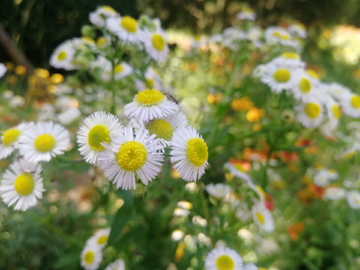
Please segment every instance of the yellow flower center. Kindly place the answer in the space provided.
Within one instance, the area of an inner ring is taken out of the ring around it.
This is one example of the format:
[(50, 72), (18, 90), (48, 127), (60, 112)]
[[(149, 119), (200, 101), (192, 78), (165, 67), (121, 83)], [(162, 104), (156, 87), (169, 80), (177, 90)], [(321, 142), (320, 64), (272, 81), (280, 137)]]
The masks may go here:
[(336, 173), (336, 170), (332, 169), (327, 170), (331, 173)]
[(90, 131), (88, 135), (88, 142), (90, 146), (90, 148), (96, 151), (100, 151), (104, 149), (104, 147), (100, 144), (103, 142), (107, 144), (109, 144), (110, 140), (110, 133), (107, 127), (103, 125), (100, 124), (93, 127)]
[(285, 69), (281, 69), (277, 70), (274, 74), (274, 78), (277, 82), (282, 83), (283, 83), (287, 82), (290, 78), (290, 76), (291, 76), (289, 71)]
[(189, 160), (192, 164), (193, 165), (198, 167), (204, 165), (204, 164), (208, 158), (208, 148), (206, 144), (203, 139), (199, 138), (193, 138), (188, 141), (187, 146), (187, 156)]
[(117, 74), (123, 71), (124, 68), (123, 67), (121, 64), (117, 64), (119, 65), (116, 65), (114, 69), (114, 73)]
[(354, 150), (350, 152), (343, 156), (344, 157), (342, 158), (346, 160), (352, 158), (355, 154), (357, 152)]
[(311, 84), (308, 79), (304, 78), (302, 79), (301, 80), (299, 86), (301, 91), (304, 93), (308, 93), (311, 89)]
[(155, 89), (147, 89), (140, 92), (140, 93), (136, 95), (136, 99), (137, 101), (140, 105), (148, 107), (153, 106), (158, 104), (164, 99), (164, 95), (159, 91)]
[(317, 118), (321, 111), (321, 109), (319, 105), (315, 103), (309, 103), (305, 105), (305, 112), (307, 116), (313, 119)]
[(337, 105), (333, 105), (332, 107), (332, 111), (335, 119), (339, 119), (340, 117), (340, 107)]
[(33, 177), (32, 175), (28, 173), (24, 173), (17, 177), (14, 183), (14, 187), (17, 193), (21, 195), (22, 196), (26, 196), (32, 193), (34, 188), (34, 182)]
[(105, 5), (106, 6), (101, 6), (102, 9), (109, 12), (113, 13), (117, 13), (116, 12), (112, 7)]
[(67, 53), (64, 51), (62, 51), (62, 52), (58, 54), (58, 60), (60, 61), (64, 60), (67, 56)]
[(4, 146), (8, 147), (9, 146), (17, 140), (21, 133), (20, 130), (14, 129), (9, 129), (4, 132), (2, 141), (4, 145)]
[(242, 172), (246, 172), (242, 165), (240, 163), (236, 163), (234, 166), (235, 168)]
[(106, 40), (106, 38), (102, 37), (101, 37), (97, 39), (97, 46), (100, 47), (105, 44)]
[(149, 78), (147, 79), (146, 80), (146, 85), (151, 88), (153, 88), (155, 84), (154, 80), (153, 80)]
[(312, 70), (313, 69), (310, 69), (306, 70), (307, 73), (314, 78), (318, 79), (319, 77), (319, 76), (316, 71)]
[(95, 257), (95, 256), (94, 252), (90, 251), (89, 251), (85, 254), (84, 259), (84, 260), (86, 264), (90, 264), (94, 261)]
[(355, 108), (357, 109), (360, 108), (360, 96), (356, 95), (354, 95), (351, 99), (351, 105)]
[(257, 185), (254, 187), (258, 190), (262, 197), (265, 197), (266, 194), (265, 191), (262, 189), (263, 188)]
[(273, 36), (280, 37), (282, 35), (278, 32), (274, 32), (273, 35)]
[(101, 245), (107, 242), (108, 240), (108, 236), (102, 236), (98, 239), (97, 243), (100, 245)]
[(152, 40), (153, 45), (158, 51), (162, 51), (163, 50), (165, 46), (165, 42), (162, 36), (158, 34), (154, 34), (156, 35), (153, 35)]
[(121, 22), (121, 25), (127, 32), (134, 33), (137, 31), (137, 21), (133, 18), (129, 16), (124, 16)]
[(230, 256), (226, 255), (222, 255), (217, 258), (216, 263), (217, 269), (222, 270), (233, 270), (235, 268), (235, 264), (233, 260)]
[(56, 142), (53, 136), (48, 134), (41, 134), (43, 135), (39, 135), (35, 140), (35, 144), (34, 142), (35, 148), (38, 152), (43, 152), (41, 153), (47, 152), (53, 149), (56, 143)]
[(82, 40), (88, 43), (95, 44), (95, 42), (92, 38), (84, 36), (80, 38), (82, 39)]
[(151, 121), (146, 125), (146, 129), (148, 130), (151, 135), (155, 133), (157, 137), (168, 141), (172, 139), (173, 134), (174, 130), (170, 123), (162, 119), (156, 119), (152, 121)]
[(258, 221), (262, 224), (266, 223), (265, 222), (265, 219), (263, 215), (260, 213), (256, 213), (256, 217)]
[(292, 59), (300, 59), (299, 55), (296, 53), (290, 52), (286, 52), (282, 54), (282, 57)]
[(147, 156), (147, 152), (143, 144), (140, 143), (135, 141), (130, 141), (121, 145), (120, 149), (116, 155), (116, 159), (120, 167), (125, 170), (129, 171), (133, 171), (137, 170), (142, 167), (146, 160)]

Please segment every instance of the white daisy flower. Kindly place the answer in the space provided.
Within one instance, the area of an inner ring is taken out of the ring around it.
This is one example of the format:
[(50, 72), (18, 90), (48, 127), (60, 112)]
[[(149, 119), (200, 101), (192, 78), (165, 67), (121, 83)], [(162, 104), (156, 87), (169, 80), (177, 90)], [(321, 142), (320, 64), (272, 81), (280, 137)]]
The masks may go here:
[(318, 186), (323, 187), (327, 186), (329, 184), (329, 180), (327, 170), (321, 170), (315, 174), (313, 179), (315, 184)]
[(339, 178), (339, 174), (336, 170), (332, 169), (328, 169), (326, 170), (328, 175), (329, 180), (337, 180)]
[(130, 118), (133, 117), (139, 121), (149, 121), (155, 118), (160, 118), (168, 116), (177, 112), (179, 108), (179, 105), (172, 101), (168, 100), (167, 96), (161, 92), (155, 89), (147, 89), (140, 92), (135, 96), (134, 101), (130, 103), (125, 105), (124, 110), (126, 117)]
[(352, 209), (360, 209), (360, 192), (356, 190), (351, 190), (346, 193), (346, 198), (349, 205)]
[(245, 170), (240, 163), (232, 164), (228, 162), (224, 164), (224, 168), (228, 169), (234, 176), (239, 178), (246, 182), (247, 185), (251, 188), (252, 188), (255, 186), (252, 181), (251, 177), (247, 174)]
[(20, 154), (27, 160), (31, 162), (50, 161), (52, 157), (54, 157), (57, 155), (62, 155), (68, 147), (70, 143), (70, 135), (69, 131), (62, 126), (58, 124), (51, 122), (36, 122), (25, 134), (21, 135), (19, 140), (20, 146), (19, 145)]
[(209, 193), (209, 195), (214, 197), (218, 199), (222, 199), (229, 195), (231, 192), (232, 191), (230, 186), (220, 183), (216, 183), (218, 184), (210, 184), (205, 186), (205, 190)]
[(56, 68), (61, 68), (67, 70), (74, 70), (75, 68), (74, 64), (72, 62), (74, 58), (76, 52), (73, 44), (70, 40), (68, 40), (58, 46), (54, 51), (50, 59), (50, 65)]
[(205, 259), (205, 270), (243, 270), (243, 261), (240, 255), (234, 250), (227, 247), (217, 247), (212, 250), (208, 254)]
[(266, 29), (265, 30), (264, 36), (266, 41), (269, 45), (273, 45), (280, 42), (281, 38), (282, 40), (286, 39), (290, 39), (290, 33), (284, 28), (275, 26), (271, 26)]
[(103, 256), (101, 247), (92, 241), (88, 241), (85, 246), (81, 253), (80, 260), (81, 258), (81, 266), (85, 268), (87, 270), (97, 270), (102, 260)]
[(0, 193), (3, 200), (6, 205), (10, 206), (15, 204), (14, 210), (18, 210), (25, 211), (29, 208), (37, 204), (37, 200), (42, 198), (42, 194), (45, 190), (43, 184), (43, 180), (40, 176), (42, 169), (40, 164), (31, 163), (23, 159), (21, 159), (11, 164), (9, 169), (6, 170), (2, 177), (0, 188)]
[(271, 213), (270, 212), (265, 206), (263, 202), (259, 201), (258, 201), (256, 202), (255, 202), (252, 208), (253, 219), (256, 225), (261, 229), (267, 232), (270, 232), (274, 230), (274, 224)]
[(97, 111), (85, 119), (83, 124), (77, 133), (77, 139), (79, 146), (79, 151), (85, 159), (85, 161), (91, 164), (98, 164), (98, 155), (106, 150), (100, 143), (106, 143), (112, 148), (116, 147), (116, 143), (119, 143), (119, 139), (122, 133), (122, 126), (117, 117), (109, 113), (101, 111)]
[(13, 151), (19, 147), (19, 139), (23, 132), (28, 130), (29, 129), (30, 129), (33, 124), (32, 122), (28, 123), (22, 123), (10, 129), (6, 130), (3, 132), (1, 137), (0, 138), (0, 160), (5, 158), (9, 156)]
[(283, 90), (287, 90), (291, 89), (294, 85), (296, 77), (295, 76), (296, 73), (299, 72), (299, 67), (295, 65), (291, 64), (287, 61), (283, 61), (280, 59), (275, 60), (277, 61), (272, 61), (266, 64), (266, 68), (264, 73), (261, 78), (261, 81), (269, 86), (274, 93), (279, 93)]
[(346, 190), (342, 188), (336, 187), (328, 187), (327, 189), (326, 187), (325, 194), (324, 193), (323, 198), (331, 200), (339, 200), (344, 198), (346, 193)]
[(129, 16), (123, 16), (125, 17), (112, 18), (108, 18), (107, 21), (107, 25), (108, 29), (116, 35), (122, 40), (126, 43), (127, 42), (134, 44), (140, 44), (144, 39), (144, 33), (139, 26), (137, 20)]
[(61, 124), (66, 125), (67, 125), (71, 123), (81, 116), (81, 113), (79, 109), (77, 108), (70, 108), (66, 110), (57, 115), (58, 120)]
[[(100, 154), (99, 158), (101, 167), (104, 171), (105, 176), (116, 184), (117, 188), (130, 189), (136, 189), (135, 175), (137, 175), (145, 185), (157, 176), (161, 169), (164, 158), (162, 153), (164, 149), (164, 146), (160, 144), (158, 139), (155, 139), (155, 135), (149, 136), (148, 131), (143, 129), (133, 132), (133, 128), (124, 128), (123, 134), (120, 138), (121, 143), (113, 147), (107, 147), (108, 151)], [(103, 142), (102, 145), (106, 145)]]
[(109, 36), (104, 36), (100, 37), (96, 40), (96, 44), (98, 48), (103, 49), (109, 47), (111, 44), (111, 36), (107, 35)]
[(272, 60), (273, 61), (275, 61), (277, 59), (282, 59), (282, 61), (285, 61), (292, 65), (297, 66), (300, 68), (305, 69), (306, 65), (306, 64), (303, 60), (302, 62), (300, 56), (298, 53), (292, 52), (284, 52), (278, 57)]
[(169, 53), (169, 48), (167, 44), (167, 38), (165, 32), (161, 31), (155, 31), (157, 32), (147, 33), (145, 40), (144, 38), (145, 49), (151, 58), (158, 62), (162, 62), (166, 61), (168, 53)]
[(306, 101), (310, 101), (314, 99), (314, 97), (318, 98), (320, 94), (319, 87), (319, 85), (315, 79), (308, 74), (308, 73), (301, 69), (299, 69), (294, 76), (294, 84), (290, 89), (295, 99), (300, 100), (306, 102)]
[(107, 229), (100, 229), (95, 232), (95, 234), (88, 240), (93, 241), (98, 245), (100, 246), (98, 247), (104, 248), (106, 245), (107, 244), (110, 233), (110, 228), (105, 228)]
[(192, 127), (179, 127), (174, 133), (172, 140), (169, 144), (172, 146), (172, 150), (170, 153), (172, 163), (176, 163), (173, 167), (181, 176), (184, 180), (189, 181), (195, 181), (199, 179), (205, 172), (205, 168), (208, 164), (207, 160), (208, 158), (208, 148), (205, 142), (195, 129)]
[[(121, 62), (121, 63), (116, 65), (114, 68), (114, 80), (117, 81), (132, 74), (133, 73), (133, 69), (130, 65), (125, 62)], [(102, 79), (106, 82), (108, 82), (111, 80), (112, 72), (112, 66), (110, 62), (110, 65), (106, 65), (101, 75)]]
[(223, 39), (223, 38), (222, 34), (215, 34), (209, 37), (209, 43), (221, 43)]
[(307, 37), (307, 32), (305, 28), (302, 24), (298, 23), (294, 23), (296, 24), (293, 24), (288, 27), (288, 31), (292, 34), (297, 36), (298, 37), (303, 39)]
[(125, 270), (125, 265), (124, 260), (120, 259), (112, 263), (105, 268), (105, 270)]
[(329, 84), (324, 83), (322, 84), (325, 91), (333, 97), (339, 100), (341, 100), (344, 96), (351, 95), (352, 93), (350, 89), (337, 83), (333, 83)]
[(119, 15), (112, 7), (108, 6), (104, 5), (106, 6), (101, 6), (96, 9), (95, 11), (90, 13), (89, 15), (89, 19), (91, 23), (97, 26), (101, 27), (105, 27), (106, 25), (106, 19), (112, 17), (118, 17)]
[(134, 127), (138, 129), (143, 128), (147, 129), (150, 135), (155, 134), (157, 138), (161, 139), (165, 144), (169, 144), (173, 136), (175, 130), (180, 127), (188, 127), (188, 121), (186, 117), (182, 112), (179, 111), (174, 114), (163, 118), (159, 118), (146, 122), (140, 122), (134, 123)]
[(334, 129), (338, 126), (340, 115), (341, 117), (341, 109), (338, 103), (333, 100), (329, 95), (327, 95), (323, 98), (327, 111), (327, 115), (329, 119), (329, 122), (332, 128)]
[(193, 36), (195, 37), (191, 37), (191, 39), (190, 44), (191, 48), (195, 48), (195, 49), (203, 46), (206, 45), (206, 38), (204, 36), (198, 35)]
[(4, 64), (0, 63), (0, 78), (3, 77), (7, 70), (6, 66)]
[(236, 15), (237, 19), (242, 20), (252, 20), (252, 21), (256, 20), (256, 13), (254, 13), (250, 8), (249, 10), (245, 10), (240, 12)]
[(256, 66), (253, 71), (252, 74), (253, 77), (259, 79), (265, 75), (266, 75), (268, 68), (269, 67), (265, 64), (261, 64), (257, 66)]
[(137, 89), (139, 92), (149, 88), (152, 89), (160, 89), (162, 88), (161, 79), (159, 75), (151, 68), (148, 68), (145, 73), (144, 76), (146, 83), (144, 81), (137, 79), (135, 81), (135, 85)]
[(356, 94), (347, 94), (343, 95), (340, 101), (341, 106), (345, 114), (352, 117), (356, 118), (360, 118), (360, 96)]
[(297, 114), (296, 116), (298, 120), (304, 127), (309, 128), (313, 128), (318, 127), (321, 123), (323, 121), (324, 117), (323, 107), (320, 102), (319, 102), (315, 100), (306, 103), (302, 103), (295, 107), (296, 112), (297, 110)]

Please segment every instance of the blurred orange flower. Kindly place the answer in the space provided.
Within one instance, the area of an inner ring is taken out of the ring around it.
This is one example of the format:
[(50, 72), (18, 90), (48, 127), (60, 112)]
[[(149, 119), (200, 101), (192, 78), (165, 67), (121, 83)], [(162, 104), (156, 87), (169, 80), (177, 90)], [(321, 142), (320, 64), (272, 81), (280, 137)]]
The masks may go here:
[(257, 122), (261, 120), (261, 118), (265, 116), (266, 114), (265, 110), (254, 107), (255, 108), (251, 108), (247, 113), (246, 117), (249, 122)]
[(305, 228), (304, 223), (300, 222), (298, 222), (293, 224), (288, 227), (287, 228), (287, 232), (291, 240), (295, 241), (299, 239), (299, 235), (304, 229)]
[(231, 104), (232, 109), (238, 111), (245, 111), (249, 110), (254, 106), (253, 103), (249, 97), (241, 97), (243, 98), (234, 99)]

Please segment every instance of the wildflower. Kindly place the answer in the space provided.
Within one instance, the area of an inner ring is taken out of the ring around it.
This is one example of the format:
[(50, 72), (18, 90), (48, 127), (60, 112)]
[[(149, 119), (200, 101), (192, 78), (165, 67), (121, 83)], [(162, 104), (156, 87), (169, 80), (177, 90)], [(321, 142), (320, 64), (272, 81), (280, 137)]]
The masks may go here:
[(172, 140), (170, 144), (172, 147), (172, 151), (170, 152), (171, 158), (171, 162), (176, 163), (173, 168), (176, 169), (183, 179), (187, 181), (195, 181), (201, 177), (205, 173), (205, 168), (208, 164), (207, 160), (208, 158), (208, 148), (205, 142), (202, 138), (196, 131), (193, 127), (179, 127), (174, 133)]
[(249, 187), (253, 187), (254, 185), (250, 177), (246, 172), (247, 170), (242, 166), (241, 162), (228, 162), (224, 164), (224, 168), (228, 169), (234, 176), (239, 178), (246, 182)]
[(136, 189), (135, 174), (139, 177), (143, 184), (147, 185), (149, 181), (152, 181), (160, 171), (164, 158), (162, 153), (164, 147), (160, 144), (159, 139), (155, 139), (155, 135), (149, 136), (148, 131), (143, 129), (137, 130), (134, 135), (133, 128), (124, 128), (123, 133), (120, 137), (120, 143), (112, 147), (102, 143), (102, 145), (106, 147), (108, 151), (101, 153), (99, 158), (100, 162), (100, 166), (104, 171), (105, 176), (116, 184), (117, 188), (130, 189)]
[(324, 117), (323, 108), (322, 104), (316, 100), (312, 100), (314, 101), (303, 103), (295, 107), (296, 112), (297, 110), (297, 114), (296, 116), (298, 120), (304, 127), (309, 128), (314, 128), (320, 125), (323, 120)]
[(243, 98), (235, 99), (233, 100), (231, 104), (232, 109), (235, 110), (241, 111), (244, 110), (250, 110), (254, 105), (250, 98), (248, 97), (241, 97)]
[(11, 164), (9, 169), (6, 170), (2, 177), (0, 188), (0, 193), (3, 200), (6, 205), (10, 206), (15, 204), (14, 210), (18, 210), (25, 211), (32, 206), (36, 205), (38, 199), (42, 199), (42, 194), (45, 190), (43, 186), (43, 180), (40, 175), (42, 170), (41, 165), (34, 163), (29, 162), (23, 159), (21, 159)]
[(95, 11), (90, 13), (89, 15), (89, 19), (91, 23), (97, 26), (101, 27), (105, 27), (106, 25), (106, 19), (112, 17), (116, 17), (120, 15), (111, 7), (109, 6), (99, 6)]
[(346, 193), (346, 198), (348, 203), (350, 207), (350, 208), (355, 209), (360, 209), (360, 192), (356, 190), (351, 190)]
[(293, 94), (294, 98), (305, 102), (314, 99), (314, 97), (318, 97), (320, 93), (319, 90), (319, 84), (307, 73), (303, 70), (301, 68), (295, 75), (294, 84), (292, 88), (291, 87), (291, 91)]
[(23, 123), (16, 126), (14, 127), (4, 131), (1, 137), (0, 146), (0, 159), (3, 159), (9, 156), (13, 151), (19, 147), (19, 139), (22, 134), (30, 128), (33, 124), (34, 123)]
[(111, 79), (113, 71), (114, 73), (114, 80), (117, 81), (132, 74), (133, 73), (133, 69), (130, 65), (125, 62), (120, 62), (122, 63), (115, 65), (113, 68), (111, 64), (109, 64), (104, 67), (103, 66), (103, 70), (101, 74), (102, 79), (106, 82), (109, 82)]
[(125, 270), (125, 265), (124, 260), (120, 259), (112, 263), (105, 268), (105, 270)]
[(25, 133), (21, 135), (19, 140), (20, 146), (19, 145), (20, 154), (27, 160), (31, 162), (50, 161), (52, 157), (58, 155), (62, 155), (68, 147), (70, 143), (70, 135), (69, 131), (62, 126), (58, 124), (51, 122), (37, 122)]
[(148, 33), (147, 37), (144, 39), (145, 49), (151, 58), (158, 62), (162, 62), (166, 61), (169, 50), (168, 46), (166, 42), (167, 38), (165, 32), (161, 31), (155, 31), (157, 32)]
[(56, 68), (61, 68), (67, 70), (71, 70), (75, 69), (75, 67), (72, 62), (74, 58), (75, 54), (75, 49), (73, 43), (69, 40), (68, 40), (58, 46), (54, 51), (50, 59), (50, 65)]
[(360, 96), (355, 94), (345, 94), (341, 97), (340, 102), (341, 106), (345, 114), (352, 117), (357, 118), (359, 118), (360, 116)]
[(247, 8), (245, 9), (244, 10), (240, 12), (236, 15), (237, 19), (242, 20), (249, 20), (253, 21), (256, 20), (256, 15), (251, 9)]
[(4, 64), (0, 63), (0, 78), (3, 77), (7, 70), (6, 66)]
[(269, 86), (274, 93), (279, 93), (283, 90), (288, 90), (292, 88), (294, 84), (296, 79), (295, 75), (300, 69), (296, 65), (290, 64), (286, 61), (282, 61), (280, 60), (272, 61), (266, 64), (266, 68), (263, 73), (261, 77), (261, 81)]
[(253, 218), (256, 225), (261, 229), (267, 232), (270, 232), (274, 230), (274, 225), (272, 217), (270, 212), (266, 208), (263, 202), (262, 201), (258, 201), (253, 205), (252, 210)]
[(137, 79), (135, 81), (135, 85), (137, 89), (139, 92), (144, 90), (145, 89), (149, 88), (154, 89), (161, 89), (161, 79), (159, 75), (151, 68), (148, 68), (145, 73), (144, 76), (145, 82), (141, 80)]
[(101, 247), (92, 241), (88, 241), (85, 246), (81, 253), (80, 260), (81, 258), (81, 266), (85, 268), (87, 270), (97, 270), (102, 260), (103, 256)]
[(303, 39), (307, 37), (307, 32), (304, 26), (300, 23), (297, 23), (293, 24), (288, 27), (288, 31), (292, 34), (298, 36), (298, 37)]
[(218, 199), (222, 199), (229, 195), (231, 193), (231, 189), (230, 186), (220, 183), (216, 184), (210, 184), (206, 186), (205, 185), (205, 189), (209, 194), (209, 195), (214, 197)]
[(217, 247), (215, 248), (209, 252), (205, 259), (205, 269), (208, 270), (226, 270), (230, 269), (235, 270), (242, 270), (243, 268), (243, 262), (241, 256), (234, 250), (227, 247)]
[(166, 95), (159, 91), (155, 89), (147, 89), (140, 92), (135, 96), (134, 101), (126, 105), (124, 109), (125, 115), (129, 118), (133, 117), (139, 121), (149, 121), (155, 118), (160, 118), (168, 116), (178, 111), (179, 107), (176, 103), (169, 100)]
[(299, 235), (304, 229), (305, 228), (304, 223), (300, 222), (297, 222), (287, 227), (287, 232), (291, 240), (295, 241), (299, 239)]
[(98, 111), (89, 116), (84, 120), (84, 124), (80, 128), (77, 134), (77, 140), (79, 144), (79, 151), (85, 159), (85, 161), (91, 164), (98, 164), (98, 157), (99, 153), (104, 152), (105, 148), (100, 143), (107, 143), (110, 147), (114, 147), (119, 141), (119, 137), (122, 131), (122, 126), (117, 117), (111, 114), (102, 111)]
[(144, 32), (140, 28), (137, 21), (133, 18), (129, 16), (126, 16), (122, 17), (116, 17), (108, 18), (107, 21), (107, 25), (108, 29), (116, 35), (122, 40), (126, 43), (127, 42), (134, 44), (141, 44), (139, 43), (143, 41), (144, 36)]
[(323, 196), (324, 199), (335, 200), (339, 200), (344, 198), (346, 193), (347, 192), (343, 189), (338, 187), (333, 187), (329, 186), (331, 187), (327, 187)]
[(95, 234), (87, 241), (93, 241), (98, 245), (100, 246), (98, 247), (104, 248), (106, 245), (107, 244), (110, 232), (110, 228), (105, 228), (107, 229), (101, 229), (97, 230)]

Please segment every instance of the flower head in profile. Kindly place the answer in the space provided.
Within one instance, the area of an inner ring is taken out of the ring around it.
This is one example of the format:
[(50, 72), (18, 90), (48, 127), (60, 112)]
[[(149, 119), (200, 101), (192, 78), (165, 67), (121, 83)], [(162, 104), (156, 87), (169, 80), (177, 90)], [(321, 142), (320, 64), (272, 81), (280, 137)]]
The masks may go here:
[(112, 72), (114, 72), (114, 80), (117, 81), (130, 75), (133, 73), (133, 69), (130, 65), (125, 62), (122, 62), (114, 66), (114, 68), (112, 68), (112, 65), (106, 65), (101, 74), (102, 79), (107, 82), (109, 82), (110, 81), (112, 76)]
[(100, 229), (95, 232), (95, 234), (87, 241), (91, 241), (93, 242), (100, 247), (103, 248), (105, 247), (108, 241), (108, 240), (110, 233), (110, 228), (105, 228), (107, 229)]
[(356, 94), (350, 93), (352, 94), (344, 94), (341, 98), (340, 103), (343, 110), (346, 115), (356, 118), (360, 118), (360, 96)]
[(196, 181), (205, 173), (205, 169), (208, 164), (207, 160), (208, 158), (208, 148), (206, 143), (203, 139), (193, 127), (179, 127), (174, 133), (173, 137), (170, 143), (172, 150), (170, 153), (172, 163), (175, 163), (174, 167), (184, 180), (189, 181)]
[(5, 130), (0, 138), (0, 159), (3, 159), (9, 156), (13, 151), (19, 147), (19, 141), (20, 135), (21, 135), (30, 128), (33, 124), (34, 123), (23, 123), (9, 129)]
[(343, 188), (337, 187), (327, 187), (323, 196), (324, 199), (333, 200), (339, 200), (345, 198), (346, 192)]
[(254, 185), (251, 178), (247, 173), (246, 169), (244, 168), (240, 162), (228, 162), (224, 164), (224, 168), (229, 170), (231, 174), (235, 175), (234, 176), (239, 178), (246, 182), (247, 185), (251, 188), (255, 187), (254, 186)]
[(125, 115), (129, 118), (133, 117), (139, 121), (149, 121), (158, 118), (166, 117), (177, 112), (180, 106), (174, 102), (169, 100), (166, 95), (159, 91), (155, 89), (147, 89), (140, 92), (135, 96), (134, 101), (126, 105), (124, 109)]
[(29, 208), (37, 204), (37, 200), (42, 198), (42, 194), (45, 190), (43, 186), (43, 180), (40, 175), (42, 170), (41, 165), (34, 163), (29, 162), (23, 159), (21, 159), (11, 164), (9, 169), (6, 170), (2, 177), (0, 188), (0, 193), (3, 200), (8, 206), (15, 205), (14, 209), (17, 210), (25, 211)]
[(106, 25), (106, 19), (109, 18), (114, 17), (118, 17), (119, 15), (112, 7), (108, 6), (104, 5), (106, 6), (101, 6), (96, 9), (95, 11), (90, 13), (89, 15), (89, 19), (91, 23), (97, 26), (101, 27), (105, 27)]
[(117, 260), (106, 267), (105, 270), (125, 270), (125, 264), (124, 260), (120, 259), (118, 260)]
[(157, 31), (149, 33), (148, 33), (146, 38), (144, 39), (145, 49), (151, 58), (158, 62), (162, 62), (166, 61), (168, 53), (169, 53), (169, 48), (167, 44), (167, 38), (165, 32), (161, 31)]
[(352, 209), (360, 209), (360, 192), (356, 190), (350, 190), (352, 191), (348, 191), (345, 196), (346, 196), (346, 199), (349, 205)]
[(124, 128), (123, 134), (119, 137), (121, 142), (112, 147), (108, 146), (104, 143), (101, 144), (107, 148), (107, 152), (101, 153), (99, 157), (100, 162), (100, 166), (104, 171), (105, 176), (116, 184), (117, 188), (130, 189), (136, 189), (136, 185), (135, 176), (138, 176), (142, 182), (146, 185), (155, 178), (161, 169), (164, 158), (162, 153), (164, 146), (160, 143), (159, 139), (155, 139), (155, 135), (149, 136), (148, 131), (143, 129), (137, 130), (134, 132), (133, 128)]
[(220, 183), (216, 183), (218, 184), (210, 184), (206, 186), (205, 185), (205, 189), (209, 194), (209, 195), (214, 197), (218, 199), (222, 199), (229, 195), (231, 192), (232, 191), (230, 186)]
[(253, 12), (253, 10), (249, 8), (246, 8), (240, 12), (236, 15), (237, 19), (242, 20), (249, 20), (253, 21), (256, 20), (256, 13)]
[(111, 114), (101, 111), (97, 111), (85, 119), (83, 124), (80, 128), (77, 135), (77, 140), (79, 144), (79, 151), (88, 163), (94, 164), (98, 164), (98, 157), (99, 153), (106, 151), (105, 150), (101, 143), (105, 143), (114, 148), (117, 143), (122, 132), (122, 126), (117, 117)]
[(243, 261), (240, 255), (234, 250), (227, 247), (220, 246), (222, 247), (217, 247), (210, 251), (206, 257), (205, 260), (205, 269), (208, 270), (243, 270)]
[(25, 133), (20, 136), (19, 142), (19, 146), (20, 154), (27, 160), (31, 162), (49, 161), (57, 155), (62, 155), (67, 148), (69, 147), (70, 143), (70, 135), (69, 131), (62, 126), (53, 122), (37, 122)]
[(162, 87), (161, 79), (159, 75), (151, 68), (148, 68), (145, 73), (144, 76), (145, 81), (144, 81), (137, 79), (135, 81), (135, 85), (137, 89), (139, 92), (149, 88), (152, 89), (161, 89)]

